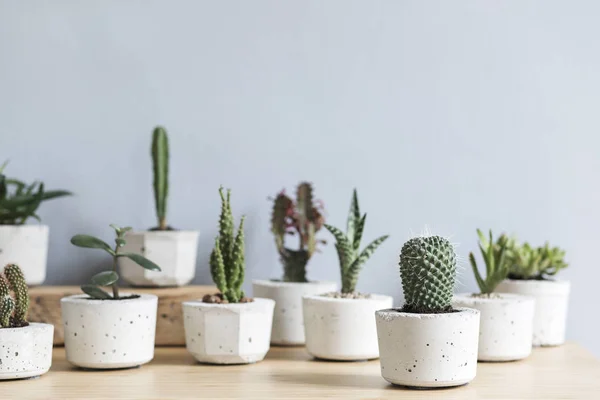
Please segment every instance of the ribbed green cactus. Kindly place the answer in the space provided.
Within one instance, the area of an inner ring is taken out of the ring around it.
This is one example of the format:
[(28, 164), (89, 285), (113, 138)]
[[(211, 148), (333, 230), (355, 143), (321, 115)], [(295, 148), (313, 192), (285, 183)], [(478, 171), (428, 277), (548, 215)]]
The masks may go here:
[(511, 259), (511, 269), (509, 274), (509, 278), (516, 279), (545, 279), (558, 273), (560, 270), (568, 267), (568, 263), (564, 261), (565, 251), (557, 247), (551, 247), (547, 242), (542, 246), (535, 248), (526, 243), (514, 246), (513, 256)]
[(210, 259), (211, 274), (214, 282), (225, 300), (230, 303), (237, 303), (244, 298), (244, 293), (241, 288), (244, 281), (245, 267), (244, 242), (244, 234), (243, 229), (245, 216), (242, 216), (239, 225), (237, 235), (234, 236), (234, 223), (232, 211), (230, 203), (231, 190), (227, 190), (226, 196), (222, 187), (218, 190), (221, 198), (221, 213), (219, 221), (219, 234), (215, 240), (215, 246), (211, 254)]
[(361, 216), (356, 188), (353, 193), (350, 209), (347, 221), (347, 231), (345, 235), (340, 229), (325, 224), (325, 227), (333, 234), (336, 239), (336, 247), (340, 264), (342, 283), (342, 293), (351, 293), (355, 292), (358, 276), (363, 264), (367, 261), (380, 244), (384, 242), (388, 237), (388, 235), (382, 236), (376, 239), (372, 242), (361, 252), (359, 252), (361, 240), (366, 219), (366, 214)]
[(514, 245), (514, 240), (503, 234), (495, 242), (491, 230), (489, 232), (489, 239), (477, 228), (477, 232), (479, 239), (479, 248), (486, 267), (486, 276), (484, 279), (480, 274), (474, 254), (471, 251), (469, 258), (476, 280), (482, 294), (489, 294), (493, 292), (499, 283), (507, 277), (511, 266), (512, 252)]
[[(17, 265), (10, 264), (4, 267), (4, 276), (0, 276), (0, 326), (4, 328), (11, 327), (21, 327), (29, 325), (26, 319), (29, 304), (29, 299), (28, 290), (23, 273)], [(11, 295), (12, 291), (14, 298)]]
[(163, 127), (159, 126), (153, 130), (152, 152), (153, 168), (153, 184), (156, 212), (158, 220), (158, 225), (157, 230), (168, 230), (166, 219), (167, 204), (168, 188), (169, 184), (168, 179), (169, 155), (168, 137), (166, 131)]
[(452, 244), (445, 238), (438, 236), (425, 236), (412, 238), (403, 245), (400, 256), (400, 272), (405, 300), (403, 311), (414, 313), (428, 313), (443, 312), (451, 310), (451, 303), (456, 277), (456, 255)]
[[(306, 265), (316, 250), (317, 243), (326, 243), (316, 238), (316, 233), (322, 228), (324, 221), (321, 204), (313, 199), (313, 190), (311, 185), (305, 181), (298, 185), (295, 204), (283, 191), (278, 194), (274, 201), (271, 223), (271, 228), (284, 270), (283, 280), (287, 282), (307, 282), (306, 273)], [(297, 235), (299, 242), (299, 250), (293, 250), (285, 247), (285, 235)]]

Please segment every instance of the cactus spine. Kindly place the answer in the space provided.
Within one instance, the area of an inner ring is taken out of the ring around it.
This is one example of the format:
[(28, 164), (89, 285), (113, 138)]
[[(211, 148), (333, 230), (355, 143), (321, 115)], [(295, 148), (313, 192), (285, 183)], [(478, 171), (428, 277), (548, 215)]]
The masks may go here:
[[(325, 243), (316, 239), (316, 233), (322, 228), (324, 221), (322, 214), (322, 208), (313, 198), (313, 189), (310, 183), (303, 182), (298, 185), (296, 196), (296, 203), (282, 191), (276, 197), (274, 201), (271, 223), (271, 228), (284, 270), (283, 280), (287, 282), (307, 282), (306, 273), (306, 265), (316, 250), (318, 242)], [(299, 242), (299, 250), (293, 250), (285, 247), (285, 235), (297, 235)]]
[[(0, 276), (0, 326), (4, 328), (11, 327), (20, 327), (27, 326), (26, 316), (29, 306), (29, 302), (28, 289), (22, 272), (18, 266), (14, 264), (9, 264), (4, 269), (4, 276)], [(11, 290), (14, 295), (14, 299), (11, 295)]]
[(372, 242), (361, 252), (359, 252), (362, 236), (366, 219), (366, 214), (361, 216), (356, 188), (353, 193), (350, 209), (347, 221), (347, 231), (345, 235), (340, 229), (325, 224), (326, 229), (332, 233), (336, 239), (336, 248), (340, 264), (342, 283), (342, 294), (351, 293), (355, 292), (358, 276), (362, 266), (379, 246), (388, 238), (388, 235), (382, 236), (376, 239)]
[(400, 256), (400, 272), (405, 299), (404, 312), (419, 313), (429, 313), (450, 311), (456, 276), (456, 255), (452, 244), (445, 238), (438, 236), (425, 236), (412, 238), (403, 245)]
[(166, 130), (158, 125), (153, 132), (152, 150), (153, 170), (154, 177), (153, 184), (156, 210), (158, 221), (158, 230), (168, 230), (166, 219), (167, 200), (168, 192), (168, 173), (169, 153), (168, 138)]
[(227, 190), (226, 196), (222, 187), (218, 190), (221, 198), (221, 213), (219, 221), (219, 234), (215, 240), (215, 246), (211, 254), (210, 259), (211, 274), (214, 282), (226, 301), (232, 303), (240, 302), (244, 296), (244, 292), (241, 288), (244, 280), (245, 267), (244, 244), (244, 233), (243, 231), (245, 216), (242, 216), (239, 225), (237, 235), (234, 236), (234, 224), (232, 211), (230, 203), (231, 190)]

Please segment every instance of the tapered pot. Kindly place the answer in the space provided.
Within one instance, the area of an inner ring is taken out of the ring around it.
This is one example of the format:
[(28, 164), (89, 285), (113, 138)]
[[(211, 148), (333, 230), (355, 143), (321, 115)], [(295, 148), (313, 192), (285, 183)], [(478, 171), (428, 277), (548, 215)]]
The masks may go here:
[(126, 244), (123, 248), (122, 252), (131, 252), (139, 254), (149, 259), (161, 267), (161, 271), (151, 271), (140, 267), (133, 261), (125, 257), (118, 258), (121, 276), (133, 286), (158, 287), (183, 286), (192, 281), (195, 276), (199, 231), (150, 231), (127, 233), (126, 238)]
[[(79, 367), (94, 369), (108, 369), (127, 368), (142, 365), (153, 359), (154, 352), (157, 306), (157, 296), (145, 294), (135, 298), (116, 300), (103, 300), (93, 299), (86, 295), (77, 295), (61, 298), (61, 308), (64, 330), (64, 341), (67, 361)], [(120, 294), (124, 297), (130, 294)]]
[(508, 279), (500, 283), (496, 289), (497, 292), (520, 294), (535, 297), (535, 309), (533, 327), (533, 346), (554, 346), (563, 344), (565, 340), (566, 325), (567, 317), (570, 288), (570, 282), (558, 280), (512, 280)]
[(530, 355), (532, 348), (533, 319), (535, 308), (535, 299), (530, 296), (500, 293), (493, 293), (489, 295), (459, 294), (454, 296), (453, 304), (457, 307), (466, 307), (475, 309), (480, 311), (480, 326), (478, 352), (478, 361), (510, 361), (523, 359)]
[(308, 282), (302, 283), (277, 281), (271, 280), (255, 280), (253, 283), (253, 295), (257, 297), (273, 299), (276, 303), (274, 312), (272, 333), (271, 336), (271, 343), (277, 345), (301, 345), (305, 344), (305, 336), (303, 315), (302, 308), (302, 300), (303, 296), (320, 294), (337, 291), (338, 285), (334, 282)]
[(0, 266), (11, 264), (17, 264), (22, 270), (28, 285), (39, 285), (43, 283), (46, 277), (48, 245), (49, 229), (47, 225), (0, 225)]
[(418, 314), (401, 312), (394, 309), (376, 311), (376, 319), (380, 354), (381, 372), (384, 379), (393, 384), (421, 388), (446, 387), (463, 385), (473, 380), (476, 376), (480, 314), (478, 310), (459, 307), (455, 312), (435, 314)]
[(0, 328), (0, 361), (0, 380), (27, 378), (38, 376), (46, 373), (50, 369), (52, 358), (53, 334), (54, 328), (52, 324), (38, 323), (30, 323), (28, 326), (16, 328)]
[(321, 359), (347, 361), (375, 359), (379, 357), (375, 311), (390, 308), (393, 303), (392, 297), (381, 295), (371, 295), (367, 298), (336, 298), (317, 295), (303, 296), (303, 310), (307, 351), (313, 356)]
[(263, 360), (269, 348), (275, 302), (270, 299), (254, 298), (254, 301), (246, 303), (233, 303), (223, 304), (205, 303), (201, 301), (189, 301), (183, 303), (184, 324), (187, 350), (201, 363), (218, 364), (244, 364), (253, 363)]

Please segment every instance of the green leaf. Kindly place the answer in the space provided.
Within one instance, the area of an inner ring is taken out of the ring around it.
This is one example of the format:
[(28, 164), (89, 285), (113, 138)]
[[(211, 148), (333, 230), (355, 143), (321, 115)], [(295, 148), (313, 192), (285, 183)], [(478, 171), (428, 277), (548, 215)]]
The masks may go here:
[(3, 172), (4, 168), (8, 165), (9, 161), (10, 160), (6, 160), (0, 167), (0, 175)]
[(479, 272), (475, 258), (473, 252), (469, 253), (469, 258), (476, 280), (478, 285), (482, 294), (483, 294), (487, 293), (485, 281), (484, 281)]
[(350, 243), (348, 239), (343, 232), (339, 229), (331, 225), (325, 224), (325, 228), (335, 237), (336, 241), (336, 246), (340, 263), (341, 273), (343, 277), (351, 263), (354, 255), (354, 252)]
[(94, 285), (88, 284), (81, 286), (81, 290), (85, 293), (89, 295), (91, 297), (95, 299), (109, 299), (113, 296), (110, 295), (106, 292), (98, 287)]
[(72, 194), (71, 192), (63, 190), (52, 190), (50, 191), (44, 192), (42, 199), (44, 200), (48, 200), (61, 197), (67, 196), (71, 196)]
[(119, 277), (117, 273), (113, 271), (104, 271), (94, 275), (91, 279), (91, 281), (93, 285), (102, 286), (108, 286), (118, 281)]
[(356, 229), (354, 238), (352, 243), (354, 251), (358, 252), (360, 247), (360, 243), (362, 239), (363, 234), (367, 216), (366, 212), (358, 222)]
[(93, 248), (102, 249), (114, 256), (115, 254), (108, 244), (100, 239), (89, 235), (78, 234), (71, 238), (71, 243), (77, 247), (88, 248)]
[(125, 246), (126, 242), (123, 238), (119, 237), (118, 236), (115, 240), (115, 242), (119, 248)]
[(352, 243), (354, 243), (355, 232), (360, 221), (360, 212), (358, 199), (357, 195), (357, 191), (358, 190), (354, 189), (349, 212), (347, 220), (347, 224), (346, 233), (348, 240)]
[(132, 253), (120, 253), (116, 255), (119, 257), (126, 257), (130, 259), (142, 267), (148, 270), (157, 271), (161, 271), (161, 269), (158, 265), (146, 258), (138, 254)]

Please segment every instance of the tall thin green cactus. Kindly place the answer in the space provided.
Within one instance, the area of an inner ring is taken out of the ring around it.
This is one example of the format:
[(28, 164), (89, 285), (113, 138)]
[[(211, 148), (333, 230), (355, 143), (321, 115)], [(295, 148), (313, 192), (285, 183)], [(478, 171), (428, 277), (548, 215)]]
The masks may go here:
[(493, 292), (499, 283), (505, 279), (509, 273), (511, 265), (512, 251), (514, 240), (503, 234), (495, 242), (491, 230), (489, 232), (489, 238), (486, 237), (481, 230), (477, 229), (477, 233), (479, 238), (479, 248), (486, 267), (486, 276), (484, 279), (480, 274), (474, 254), (471, 251), (469, 258), (481, 294), (489, 294)]
[(405, 300), (403, 311), (414, 313), (425, 313), (446, 312), (451, 310), (451, 304), (456, 277), (456, 256), (453, 245), (445, 238), (438, 236), (421, 236), (409, 240), (403, 245), (400, 256), (400, 272)]
[(245, 216), (242, 216), (239, 225), (237, 235), (234, 236), (234, 223), (232, 211), (230, 203), (231, 190), (227, 190), (226, 196), (222, 187), (218, 189), (221, 199), (221, 212), (219, 220), (219, 234), (215, 239), (215, 246), (211, 254), (210, 259), (211, 274), (214, 282), (226, 301), (232, 303), (240, 302), (244, 297), (244, 293), (241, 288), (244, 280), (245, 266), (244, 232), (243, 231)]
[[(4, 328), (11, 327), (21, 327), (29, 325), (26, 319), (29, 304), (28, 288), (23, 273), (17, 265), (10, 264), (4, 267), (4, 275), (0, 277), (0, 326)], [(11, 291), (13, 294), (11, 297)]]
[(165, 128), (159, 126), (154, 129), (153, 134), (152, 148), (153, 172), (154, 178), (153, 183), (156, 211), (158, 222), (158, 230), (168, 230), (166, 219), (168, 190), (169, 184), (168, 180), (169, 152), (168, 137)]
[(347, 232), (345, 234), (339, 229), (330, 225), (323, 225), (336, 237), (336, 247), (340, 264), (342, 283), (342, 293), (351, 293), (355, 292), (358, 276), (362, 266), (374, 252), (390, 235), (385, 235), (378, 238), (371, 242), (361, 253), (359, 250), (366, 219), (366, 213), (361, 216), (356, 188), (354, 190), (347, 222)]

